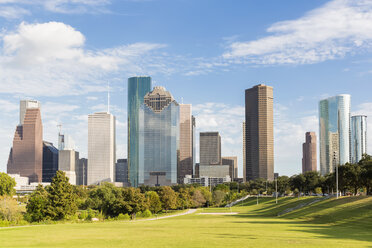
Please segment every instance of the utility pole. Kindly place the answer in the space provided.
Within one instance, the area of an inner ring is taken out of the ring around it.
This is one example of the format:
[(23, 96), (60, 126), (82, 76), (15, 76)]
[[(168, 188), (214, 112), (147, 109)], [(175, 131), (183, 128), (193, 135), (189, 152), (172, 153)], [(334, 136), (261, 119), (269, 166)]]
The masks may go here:
[(275, 182), (276, 194), (276, 205), (278, 202), (278, 197), (277, 184), (277, 178), (275, 178)]

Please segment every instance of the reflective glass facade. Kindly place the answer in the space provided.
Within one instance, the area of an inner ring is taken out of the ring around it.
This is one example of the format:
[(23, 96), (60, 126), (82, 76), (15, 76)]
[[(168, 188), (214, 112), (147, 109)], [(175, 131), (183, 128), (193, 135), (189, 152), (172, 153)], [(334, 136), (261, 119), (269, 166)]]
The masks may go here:
[(333, 172), (336, 165), (342, 165), (350, 161), (350, 95), (344, 94), (343, 95), (339, 95), (322, 100), (319, 104), (319, 128), (320, 136), (319, 134), (320, 144), (320, 173), (323, 175)]
[[(138, 184), (157, 186), (177, 184), (177, 168), (179, 157), (179, 132), (180, 128), (179, 123), (179, 106), (165, 89), (161, 87), (155, 87), (154, 91), (148, 94), (145, 98), (145, 103), (140, 107), (139, 116), (139, 170)], [(157, 94), (151, 94), (160, 88), (162, 89)], [(165, 92), (168, 95), (161, 95)], [(166, 105), (162, 104), (167, 101)]]
[(362, 159), (362, 155), (366, 153), (367, 153), (367, 116), (366, 116), (358, 115), (360, 116), (355, 116), (351, 117), (351, 162), (353, 163), (357, 163)]
[(128, 154), (128, 161), (129, 179), (132, 187), (138, 187), (138, 180), (139, 158), (139, 119), (139, 109), (144, 101), (144, 97), (147, 93), (151, 91), (151, 77), (146, 77), (132, 77), (128, 79), (128, 112), (127, 110), (128, 118)]

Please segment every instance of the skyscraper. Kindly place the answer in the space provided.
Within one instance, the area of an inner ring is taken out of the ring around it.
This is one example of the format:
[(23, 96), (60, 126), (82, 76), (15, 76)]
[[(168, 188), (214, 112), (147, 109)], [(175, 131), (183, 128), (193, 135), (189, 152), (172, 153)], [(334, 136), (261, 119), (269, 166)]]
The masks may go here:
[(320, 169), (321, 175), (325, 175), (334, 171), (335, 165), (342, 165), (350, 161), (350, 95), (342, 94), (319, 101), (319, 129), (320, 151)]
[(158, 86), (144, 96), (144, 104), (141, 105), (139, 112), (138, 124), (139, 128), (139, 144), (138, 142), (139, 153), (138, 184), (151, 185), (171, 185), (177, 183), (177, 168), (179, 160), (179, 140), (180, 136), (179, 117), (179, 104), (173, 98), (171, 94), (162, 87)]
[(43, 156), (42, 177), (42, 182), (52, 182), (52, 180), (58, 170), (58, 148), (54, 147), (52, 143), (44, 141), (43, 144)]
[(232, 181), (234, 178), (238, 178), (238, 167), (237, 158), (236, 156), (232, 156), (230, 157), (222, 157), (222, 164), (225, 165), (229, 165), (229, 174)]
[(255, 87), (245, 90), (245, 147), (246, 153), (245, 160), (245, 174), (243, 177), (247, 180), (262, 178), (269, 180), (274, 180), (274, 146), (273, 123), (273, 88), (262, 84), (254, 86)]
[(242, 134), (243, 142), (243, 182), (245, 182), (246, 178), (246, 126), (244, 121), (242, 124), (243, 131), (242, 129), (243, 136)]
[(88, 115), (88, 162), (88, 185), (94, 184), (98, 184), (104, 181), (110, 182), (114, 182), (115, 178), (116, 145), (115, 134), (116, 136), (116, 122), (115, 117), (111, 114), (107, 112), (99, 112), (92, 114)]
[(128, 127), (128, 160), (129, 180), (132, 187), (137, 187), (139, 178), (139, 133), (139, 111), (140, 107), (144, 102), (144, 96), (151, 91), (151, 77), (142, 76), (138, 77), (132, 77), (128, 79), (128, 121), (127, 123)]
[(200, 132), (200, 137), (199, 141), (200, 145), (199, 150), (200, 148), (200, 165), (221, 165), (222, 161), (221, 160), (221, 137), (218, 132)]
[[(13, 146), (10, 152), (7, 168), (7, 173), (12, 174), (18, 174), (22, 177), (28, 177), (30, 183), (35, 182), (42, 182), (43, 145), (43, 130), (41, 118), (40, 108), (34, 106), (40, 106), (39, 102), (35, 101), (21, 101), (20, 112), (24, 112), (24, 115), (19, 116), (21, 125), (18, 125), (16, 129), (13, 141)], [(33, 102), (29, 106), (28, 102)], [(33, 105), (30, 108), (26, 108), (31, 105)]]
[(20, 103), (20, 121), (19, 125), (23, 125), (24, 123), (24, 119), (26, 114), (26, 110), (29, 109), (40, 109), (40, 102), (35, 100), (21, 100)]
[(304, 173), (310, 171), (317, 171), (317, 155), (316, 148), (317, 150), (316, 141), (316, 136), (315, 132), (306, 132), (306, 140), (304, 144), (303, 142), (303, 149), (302, 168), (302, 173)]
[(88, 163), (88, 159), (84, 158), (81, 158), (80, 157), (79, 162), (75, 171), (76, 171), (76, 177), (77, 185), (87, 185), (87, 179)]
[(351, 152), (350, 150), (351, 156), (351, 163), (358, 163), (362, 158), (363, 154), (367, 154), (367, 116), (361, 115), (357, 115), (359, 116), (352, 116), (351, 119)]
[(69, 179), (69, 182), (73, 185), (77, 185), (77, 181), (76, 170), (79, 164), (79, 153), (74, 150), (60, 150), (59, 153), (59, 162), (58, 162), (60, 171), (64, 171), (66, 175)]
[(116, 178), (115, 182), (129, 183), (128, 182), (128, 168), (127, 159), (118, 159), (116, 165)]
[(179, 104), (180, 116), (180, 140), (179, 144), (180, 152), (180, 156), (179, 154), (180, 159), (177, 172), (178, 174), (178, 183), (183, 183), (185, 175), (193, 175), (193, 144), (193, 118), (191, 114), (192, 110), (191, 104)]

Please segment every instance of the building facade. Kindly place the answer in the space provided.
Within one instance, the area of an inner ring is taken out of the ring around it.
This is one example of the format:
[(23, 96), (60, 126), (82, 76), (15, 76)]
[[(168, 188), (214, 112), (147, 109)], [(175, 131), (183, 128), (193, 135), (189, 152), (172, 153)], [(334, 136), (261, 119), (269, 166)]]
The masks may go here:
[(222, 157), (222, 164), (224, 165), (228, 165), (229, 167), (229, 173), (231, 180), (233, 180), (238, 177), (238, 165), (237, 156), (233, 156), (229, 157)]
[(245, 167), (245, 175), (243, 175), (246, 181), (261, 178), (268, 180), (274, 180), (274, 145), (273, 122), (273, 88), (262, 84), (254, 86), (255, 87), (245, 90), (245, 164), (242, 166)]
[(194, 164), (193, 151), (194, 147), (193, 146), (194, 122), (192, 114), (192, 109), (191, 104), (179, 104), (180, 118), (180, 132), (179, 151), (180, 149), (179, 157), (180, 161), (179, 162), (177, 171), (178, 177), (178, 183), (183, 183), (184, 177), (187, 175), (193, 175)]
[(75, 168), (76, 177), (77, 185), (87, 185), (87, 183), (88, 159), (84, 158), (80, 158), (79, 161), (77, 168)]
[(221, 137), (218, 132), (200, 132), (200, 137), (199, 141), (200, 145), (199, 147), (200, 151), (200, 159), (199, 161), (200, 165), (221, 165)]
[(79, 164), (79, 153), (73, 150), (60, 150), (59, 153), (59, 170), (65, 172), (67, 177), (69, 177), (69, 182), (73, 185), (77, 185), (77, 181), (76, 170)]
[(215, 177), (222, 178), (228, 176), (231, 178), (230, 175), (230, 166), (228, 165), (200, 165), (199, 168), (199, 177), (207, 176), (208, 177)]
[(115, 182), (128, 183), (128, 166), (127, 159), (118, 159), (116, 163), (116, 178)]
[(337, 165), (341, 165), (350, 162), (350, 95), (342, 94), (319, 101), (319, 130), (320, 152), (320, 169), (321, 175), (332, 173)]
[(19, 125), (23, 125), (24, 124), (24, 120), (26, 113), (27, 109), (40, 109), (41, 107), (40, 102), (36, 100), (21, 100), (20, 103), (20, 121)]
[(359, 116), (352, 116), (351, 119), (351, 152), (350, 150), (351, 163), (358, 163), (362, 158), (363, 154), (367, 154), (367, 116), (361, 115), (357, 115)]
[(303, 149), (302, 168), (302, 173), (304, 173), (310, 171), (317, 171), (317, 153), (316, 136), (315, 132), (307, 132), (305, 136), (306, 137), (306, 141), (303, 145)]
[(162, 87), (157, 86), (144, 97), (144, 104), (140, 107), (139, 114), (139, 152), (138, 185), (170, 185), (177, 184), (177, 170), (179, 159), (179, 140), (180, 136), (179, 115), (179, 104), (173, 98), (171, 94)]
[(151, 83), (151, 77), (141, 76), (143, 77), (132, 77), (128, 79), (128, 112), (127, 110), (128, 118), (127, 124), (128, 126), (128, 154), (128, 161), (129, 179), (131, 186), (136, 187), (138, 186), (139, 176), (139, 117), (139, 111), (140, 107), (144, 102), (144, 96), (151, 91), (152, 86)]
[(243, 154), (242, 152), (243, 158), (243, 182), (245, 182), (246, 176), (246, 126), (244, 121), (242, 124), (243, 131), (242, 129), (243, 146), (242, 144), (243, 148)]
[(107, 112), (99, 112), (92, 114), (88, 115), (88, 179), (87, 181), (88, 185), (96, 184), (100, 184), (102, 182), (114, 182), (115, 180), (116, 145), (116, 122), (115, 117), (111, 114)]
[(52, 182), (52, 180), (58, 170), (58, 154), (59, 152), (57, 148), (53, 146), (53, 144), (49, 142), (45, 141), (43, 143), (43, 157), (42, 178), (42, 182)]
[[(34, 182), (42, 183), (43, 150), (43, 129), (41, 117), (40, 108), (33, 107), (24, 109), (23, 101), (21, 101), (20, 111), (26, 113), (20, 117), (22, 125), (18, 125), (14, 134), (13, 145), (11, 149), (7, 166), (7, 174), (18, 174), (22, 177), (28, 177), (31, 184)], [(37, 101), (35, 105), (40, 106)]]

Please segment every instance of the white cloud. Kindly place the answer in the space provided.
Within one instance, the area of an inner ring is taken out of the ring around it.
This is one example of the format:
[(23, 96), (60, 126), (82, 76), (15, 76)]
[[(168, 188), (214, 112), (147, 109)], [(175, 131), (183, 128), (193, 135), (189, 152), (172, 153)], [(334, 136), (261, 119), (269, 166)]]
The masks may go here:
[(150, 43), (137, 43), (100, 50), (89, 50), (84, 47), (85, 41), (84, 35), (70, 26), (59, 22), (35, 23), (33, 24), (21, 23), (16, 31), (4, 33), (1, 38), (3, 46), (0, 52), (0, 81), (8, 84), (0, 83), (0, 92), (34, 96), (46, 95), (50, 96), (75, 95), (106, 90), (107, 77), (112, 77), (118, 74), (135, 74), (145, 72), (150, 73), (159, 71), (164, 73), (168, 72), (166, 66), (161, 59), (153, 53), (166, 45)]
[(299, 19), (280, 22), (274, 24), (266, 30), (273, 34), (257, 40), (246, 42), (234, 42), (229, 46), (230, 50), (224, 54), (224, 58), (242, 62), (262, 64), (298, 64), (315, 63), (331, 59), (340, 58), (351, 52), (356, 48), (361, 49), (370, 48), (372, 39), (372, 1), (368, 0), (333, 0), (322, 6), (309, 12)]
[(9, 100), (4, 100), (0, 99), (0, 112), (3, 113), (15, 112), (16, 111), (20, 108), (19, 107), (16, 103), (8, 101)]
[[(6, 19), (16, 19), (20, 18), (25, 15), (29, 15), (30, 13), (29, 11), (23, 8), (14, 6), (2, 6), (2, 8), (0, 4), (0, 17), (2, 17)], [(0, 3), (1, 5), (1, 1)]]

